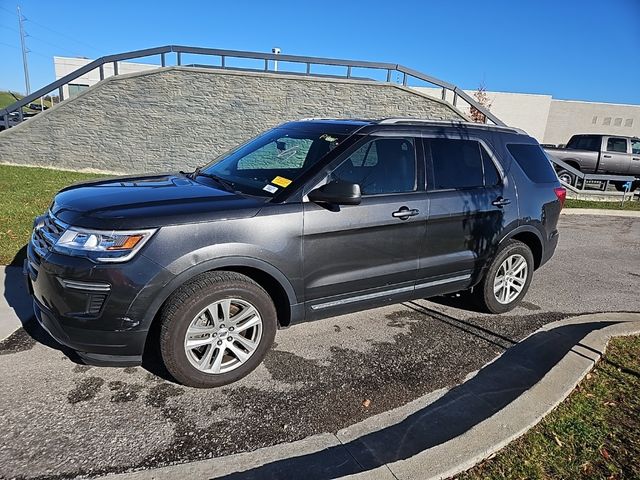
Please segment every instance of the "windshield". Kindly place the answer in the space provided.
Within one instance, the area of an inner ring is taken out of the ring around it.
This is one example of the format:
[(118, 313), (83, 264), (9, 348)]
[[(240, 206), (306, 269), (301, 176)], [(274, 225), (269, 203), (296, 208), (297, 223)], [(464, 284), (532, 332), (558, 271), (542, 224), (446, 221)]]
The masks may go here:
[(319, 160), (336, 147), (346, 138), (346, 134), (335, 134), (315, 129), (306, 131), (292, 128), (276, 128), (265, 133), (225, 155), (220, 157), (202, 169), (197, 173), (216, 179), (221, 183), (243, 193), (271, 197), (288, 187)]

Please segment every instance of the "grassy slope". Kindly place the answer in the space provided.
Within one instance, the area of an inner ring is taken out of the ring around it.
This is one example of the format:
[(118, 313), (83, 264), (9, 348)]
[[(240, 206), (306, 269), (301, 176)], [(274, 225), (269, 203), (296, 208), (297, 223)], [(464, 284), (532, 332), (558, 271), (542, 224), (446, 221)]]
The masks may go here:
[(569, 397), (566, 401), (529, 432), (503, 449), (493, 458), (484, 462), (456, 478), (468, 480), (487, 479), (640, 479), (640, 336), (615, 339), (611, 341), (606, 356)]
[[(4, 108), (12, 104), (16, 101), (14, 97), (9, 92), (5, 91), (0, 91), (0, 109)], [(51, 106), (50, 101), (44, 99), (44, 105), (49, 107)], [(15, 93), (18, 98), (23, 98), (23, 95)], [(32, 102), (38, 104), (40, 103), (39, 99)]]
[(10, 264), (20, 249), (27, 243), (32, 227), (33, 218), (46, 211), (51, 202), (53, 195), (63, 187), (82, 180), (98, 177), (99, 175), (84, 173), (53, 170), (48, 169), (0, 165), (0, 264)]

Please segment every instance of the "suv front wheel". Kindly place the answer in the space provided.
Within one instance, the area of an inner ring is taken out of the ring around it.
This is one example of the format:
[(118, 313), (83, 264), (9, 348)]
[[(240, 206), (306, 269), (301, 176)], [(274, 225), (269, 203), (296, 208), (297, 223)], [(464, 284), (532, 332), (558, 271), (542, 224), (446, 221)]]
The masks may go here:
[(484, 278), (474, 289), (473, 294), (477, 303), (482, 309), (491, 313), (498, 314), (512, 310), (524, 297), (530, 285), (533, 274), (534, 264), (532, 252), (526, 244), (515, 240), (507, 240), (499, 250), (492, 262)]
[(232, 272), (213, 271), (200, 275), (174, 293), (167, 302), (161, 312), (160, 350), (166, 367), (176, 380), (185, 385), (202, 388), (222, 386), (236, 381), (245, 376), (259, 365), (273, 343), (277, 327), (276, 310), (270, 297), (265, 290), (247, 276)]

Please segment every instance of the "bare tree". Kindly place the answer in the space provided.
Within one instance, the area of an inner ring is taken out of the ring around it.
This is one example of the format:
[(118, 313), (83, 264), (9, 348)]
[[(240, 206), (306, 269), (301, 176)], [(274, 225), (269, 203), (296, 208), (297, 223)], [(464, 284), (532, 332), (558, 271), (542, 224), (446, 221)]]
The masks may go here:
[[(484, 107), (489, 111), (492, 105), (486, 92), (486, 88), (482, 82), (478, 88), (473, 95), (476, 100), (478, 104)], [(470, 106), (470, 116), (472, 121), (478, 123), (486, 123), (486, 116), (480, 110), (473, 106)]]

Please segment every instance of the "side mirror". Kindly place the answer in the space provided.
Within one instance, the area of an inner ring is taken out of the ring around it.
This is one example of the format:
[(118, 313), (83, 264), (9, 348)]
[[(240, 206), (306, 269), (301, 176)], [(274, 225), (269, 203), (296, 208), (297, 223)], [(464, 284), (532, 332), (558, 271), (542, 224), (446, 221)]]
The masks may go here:
[(361, 203), (361, 193), (360, 186), (357, 184), (336, 181), (332, 181), (310, 192), (308, 196), (311, 201), (317, 203), (324, 203), (342, 205), (357, 205)]

